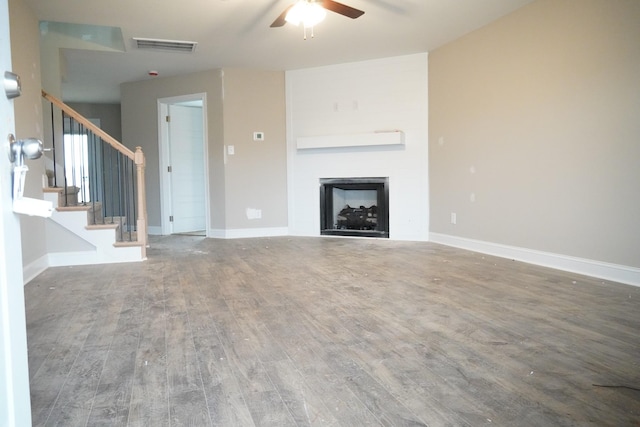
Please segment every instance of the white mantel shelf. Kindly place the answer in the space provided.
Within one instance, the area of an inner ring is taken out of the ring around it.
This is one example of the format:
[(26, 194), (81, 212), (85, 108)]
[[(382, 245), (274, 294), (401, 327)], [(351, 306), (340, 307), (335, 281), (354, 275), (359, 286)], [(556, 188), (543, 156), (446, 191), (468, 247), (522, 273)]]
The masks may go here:
[(371, 146), (392, 145), (404, 145), (404, 132), (397, 130), (390, 130), (388, 131), (378, 131), (354, 134), (332, 135), (319, 136), (297, 137), (297, 150), (308, 149), (334, 148), (349, 147)]

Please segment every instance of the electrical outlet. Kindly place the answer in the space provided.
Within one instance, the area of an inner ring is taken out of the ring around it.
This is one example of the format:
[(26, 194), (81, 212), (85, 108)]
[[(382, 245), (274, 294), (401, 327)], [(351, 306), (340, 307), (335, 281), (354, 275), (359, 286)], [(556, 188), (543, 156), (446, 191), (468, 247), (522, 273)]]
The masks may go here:
[(261, 219), (262, 217), (262, 209), (248, 208), (246, 210), (246, 215), (248, 219)]
[(457, 214), (453, 212), (452, 211), (450, 219), (452, 225), (453, 224), (457, 224)]

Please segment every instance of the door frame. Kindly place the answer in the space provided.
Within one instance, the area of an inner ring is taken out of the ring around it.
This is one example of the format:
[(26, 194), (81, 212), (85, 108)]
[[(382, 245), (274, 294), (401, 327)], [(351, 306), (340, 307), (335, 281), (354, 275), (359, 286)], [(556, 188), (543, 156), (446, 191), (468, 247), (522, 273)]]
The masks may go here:
[[(7, 154), (9, 146), (8, 133), (16, 134), (14, 102), (6, 98), (4, 89), (0, 89), (0, 138), (2, 149), (0, 149), (0, 425), (15, 426), (31, 426), (30, 392), (24, 290), (23, 264), (21, 246), (21, 225), (17, 214), (13, 212), (12, 187), (12, 165)], [(0, 0), (0, 72), (11, 71), (11, 49), (9, 25), (9, 9), (7, 0)]]
[(168, 235), (172, 233), (172, 227), (168, 218), (171, 213), (172, 199), (170, 178), (167, 170), (169, 165), (170, 155), (168, 125), (165, 118), (168, 114), (169, 106), (173, 104), (180, 104), (192, 101), (201, 101), (202, 105), (203, 143), (204, 181), (204, 190), (205, 220), (206, 228), (205, 233), (206, 237), (210, 237), (210, 218), (209, 185), (208, 141), (207, 110), (206, 93), (196, 93), (178, 96), (161, 98), (157, 99), (158, 113), (159, 157), (160, 171), (161, 235)]

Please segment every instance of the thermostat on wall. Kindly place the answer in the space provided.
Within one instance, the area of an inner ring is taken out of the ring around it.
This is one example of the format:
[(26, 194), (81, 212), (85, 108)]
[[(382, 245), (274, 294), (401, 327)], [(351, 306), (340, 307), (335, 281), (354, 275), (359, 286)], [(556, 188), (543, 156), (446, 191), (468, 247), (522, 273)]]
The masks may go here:
[(264, 132), (254, 132), (253, 135), (253, 140), (256, 141), (264, 141)]

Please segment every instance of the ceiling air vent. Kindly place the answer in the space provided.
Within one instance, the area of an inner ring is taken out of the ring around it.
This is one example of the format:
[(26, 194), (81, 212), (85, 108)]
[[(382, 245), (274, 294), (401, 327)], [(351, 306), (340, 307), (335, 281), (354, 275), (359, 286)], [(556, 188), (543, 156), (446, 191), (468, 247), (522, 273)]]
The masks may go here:
[(186, 41), (166, 40), (159, 39), (135, 38), (132, 39), (136, 42), (136, 47), (140, 49), (149, 49), (164, 50), (180, 52), (185, 52), (189, 53), (194, 52), (197, 44), (197, 42), (190, 41)]

